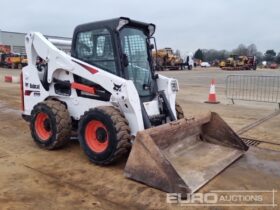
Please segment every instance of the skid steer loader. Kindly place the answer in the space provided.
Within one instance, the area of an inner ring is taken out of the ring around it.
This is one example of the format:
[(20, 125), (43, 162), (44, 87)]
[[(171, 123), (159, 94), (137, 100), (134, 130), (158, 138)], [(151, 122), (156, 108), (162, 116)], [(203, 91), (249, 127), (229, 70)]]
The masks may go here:
[[(39, 32), (32, 32), (27, 34), (25, 40), (28, 59), (28, 65), (22, 69), (22, 81), (21, 85), (23, 118), (30, 123), (31, 134), (35, 142), (39, 147), (50, 150), (61, 147), (67, 143), (73, 130), (77, 132), (80, 144), (85, 153), (94, 164), (107, 165), (117, 161), (123, 156), (130, 152), (125, 169), (125, 176), (154, 187), (169, 192), (180, 192), (191, 193), (197, 190), (243, 154), (248, 148), (227, 124), (216, 113), (209, 113), (204, 116), (195, 118), (185, 118), (181, 107), (176, 101), (176, 94), (179, 89), (177, 80), (159, 75), (153, 70), (152, 50), (154, 45), (150, 43), (155, 30), (155, 24), (148, 24), (121, 17), (109, 20), (90, 23), (76, 27), (72, 42), (71, 56), (59, 50)], [(38, 58), (43, 61), (37, 66)]]

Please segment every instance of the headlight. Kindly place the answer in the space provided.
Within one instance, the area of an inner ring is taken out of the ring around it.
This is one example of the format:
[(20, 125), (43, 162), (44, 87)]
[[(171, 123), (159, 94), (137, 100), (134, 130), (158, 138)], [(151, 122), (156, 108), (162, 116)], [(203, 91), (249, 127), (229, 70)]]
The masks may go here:
[(179, 88), (177, 80), (172, 80), (171, 83), (171, 90), (174, 92), (178, 92)]

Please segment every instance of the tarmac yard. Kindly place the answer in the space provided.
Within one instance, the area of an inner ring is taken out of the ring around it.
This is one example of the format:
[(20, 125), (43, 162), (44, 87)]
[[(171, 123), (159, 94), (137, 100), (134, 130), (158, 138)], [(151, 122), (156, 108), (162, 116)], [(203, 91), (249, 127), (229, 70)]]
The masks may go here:
[[(229, 201), (227, 205), (215, 207), (210, 205), (196, 207), (178, 204), (167, 204), (166, 193), (127, 179), (123, 175), (125, 160), (113, 166), (107, 167), (102, 167), (91, 164), (76, 140), (71, 140), (67, 146), (62, 149), (54, 151), (48, 151), (38, 148), (33, 141), (30, 134), (28, 125), (21, 117), (19, 84), (3, 83), (3, 75), (19, 75), (21, 71), (15, 70), (0, 69), (0, 186), (0, 209), (126, 209), (235, 209), (234, 202)], [(244, 137), (260, 141), (258, 147), (251, 147), (247, 153), (198, 191), (208, 193), (215, 190), (221, 193), (229, 193), (233, 191), (237, 193), (243, 193), (247, 191), (258, 191), (262, 195), (262, 199), (267, 201), (265, 206), (255, 206), (254, 202), (237, 208), (244, 209), (272, 209), (274, 203), (274, 209), (280, 209), (280, 132), (279, 128), (280, 114), (273, 118), (243, 134)], [(236, 131), (249, 124), (270, 114), (278, 108), (278, 104), (271, 104), (237, 101), (234, 105), (225, 98), (225, 77), (230, 74), (268, 75), (280, 75), (280, 71), (265, 70), (237, 72), (227, 72), (216, 69), (196, 69), (192, 71), (173, 71), (159, 72), (165, 75), (179, 79), (180, 89), (178, 96), (178, 101), (183, 108), (186, 116), (193, 116), (210, 110), (219, 113), (224, 120)], [(207, 104), (203, 103), (208, 98), (209, 85), (212, 78), (217, 80), (216, 88), (220, 104)], [(271, 193), (272, 189), (279, 192)]]

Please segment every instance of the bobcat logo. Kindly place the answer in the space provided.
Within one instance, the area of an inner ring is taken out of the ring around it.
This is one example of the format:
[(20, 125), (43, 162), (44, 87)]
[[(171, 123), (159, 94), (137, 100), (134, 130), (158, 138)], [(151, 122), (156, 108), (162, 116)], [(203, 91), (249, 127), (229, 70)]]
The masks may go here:
[(113, 90), (119, 92), (121, 92), (121, 89), (122, 85), (118, 85), (114, 83), (114, 87)]

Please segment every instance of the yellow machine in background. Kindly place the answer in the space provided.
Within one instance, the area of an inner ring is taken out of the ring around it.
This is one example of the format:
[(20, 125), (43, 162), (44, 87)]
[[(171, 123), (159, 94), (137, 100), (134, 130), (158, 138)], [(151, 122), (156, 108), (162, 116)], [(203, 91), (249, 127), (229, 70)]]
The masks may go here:
[(183, 63), (183, 59), (179, 56), (175, 54), (171, 48), (163, 48), (165, 49), (160, 49), (156, 51), (153, 52), (153, 59), (155, 62), (154, 64), (157, 66), (158, 70), (170, 69), (171, 70), (179, 69), (181, 63)]
[(19, 68), (19, 67), (21, 63), (21, 58), (19, 54), (9, 54), (11, 55), (7, 57), (7, 63), (9, 63), (10, 67), (10, 68), (14, 69)]
[(220, 61), (219, 65), (221, 69), (226, 70), (256, 70), (257, 66), (256, 57), (254, 56), (247, 56), (231, 55), (230, 57), (225, 60)]
[(1, 53), (0, 58), (0, 66), (3, 67), (10, 68), (14, 69), (19, 67), (19, 64), (21, 64), (21, 58), (19, 54), (13, 53)]
[(27, 66), (28, 64), (28, 60), (26, 55), (21, 55), (21, 64), (19, 68), (22, 67), (20, 68)]
[(219, 67), (222, 68), (226, 66), (226, 61), (225, 60), (221, 60), (219, 63)]
[(15, 53), (1, 53), (0, 56), (0, 66), (2, 67), (14, 69), (22, 69), (25, 65), (26, 67), (28, 63), (27, 56), (25, 55), (23, 55)]

